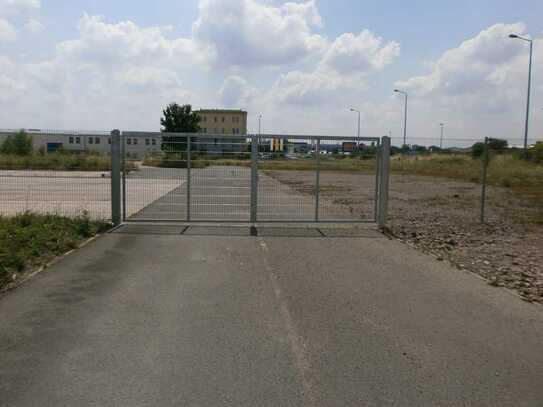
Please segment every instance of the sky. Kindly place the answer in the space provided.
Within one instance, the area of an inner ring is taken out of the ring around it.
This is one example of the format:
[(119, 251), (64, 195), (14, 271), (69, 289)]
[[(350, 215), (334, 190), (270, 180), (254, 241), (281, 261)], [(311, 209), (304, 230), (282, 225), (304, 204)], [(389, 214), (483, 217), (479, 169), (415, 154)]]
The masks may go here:
[(159, 130), (161, 111), (169, 103), (191, 104), (195, 108), (227, 108), (248, 110), (249, 131), (256, 131), (258, 115), (262, 115), (262, 129), (266, 133), (354, 136), (357, 130), (357, 118), (351, 107), (361, 111), (361, 135), (372, 137), (391, 134), (396, 145), (403, 134), (403, 98), (392, 91), (397, 87), (409, 93), (408, 144), (439, 144), (440, 122), (445, 124), (445, 146), (467, 145), (486, 137), (507, 138), (513, 145), (522, 145), (526, 105), (529, 43), (507, 38), (511, 32), (534, 38), (532, 101), (529, 141), (543, 138), (543, 54), (543, 1), (526, 0), (521, 3), (499, 0), (413, 1), (315, 0), (158, 0), (142, 2), (123, 0), (0, 0), (0, 127), (81, 130)]

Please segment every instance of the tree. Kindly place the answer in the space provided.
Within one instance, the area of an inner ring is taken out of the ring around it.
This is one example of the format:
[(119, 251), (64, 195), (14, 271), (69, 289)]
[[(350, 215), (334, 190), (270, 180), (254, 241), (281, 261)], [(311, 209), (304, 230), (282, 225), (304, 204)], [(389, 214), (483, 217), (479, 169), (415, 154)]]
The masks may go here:
[(4, 154), (11, 154), (21, 156), (29, 155), (32, 154), (33, 148), (33, 142), (32, 137), (27, 134), (24, 130), (20, 130), (20, 131), (13, 135), (8, 136), (0, 148), (0, 152)]
[(187, 133), (197, 133), (200, 129), (199, 123), (201, 118), (194, 112), (193, 112), (190, 104), (180, 106), (176, 103), (170, 103), (163, 111), (164, 116), (161, 119), (162, 132)]
[[(192, 111), (192, 106), (189, 104), (182, 106), (176, 103), (170, 103), (163, 111), (163, 116), (160, 121), (162, 126), (161, 131), (167, 133), (196, 133), (200, 131), (200, 125), (199, 127), (200, 118), (196, 113)], [(163, 136), (162, 150), (180, 152), (186, 151), (187, 145), (187, 137), (171, 136)]]
[(485, 143), (481, 142), (478, 142), (474, 144), (473, 145), (471, 149), (471, 150), (473, 158), (478, 158), (482, 156), (485, 148)]
[[(490, 151), (497, 153), (501, 153), (508, 148), (508, 144), (507, 140), (494, 138), (488, 138), (488, 147)], [(476, 142), (472, 147), (472, 155), (474, 158), (478, 158), (482, 156), (484, 152), (485, 146), (485, 142)]]

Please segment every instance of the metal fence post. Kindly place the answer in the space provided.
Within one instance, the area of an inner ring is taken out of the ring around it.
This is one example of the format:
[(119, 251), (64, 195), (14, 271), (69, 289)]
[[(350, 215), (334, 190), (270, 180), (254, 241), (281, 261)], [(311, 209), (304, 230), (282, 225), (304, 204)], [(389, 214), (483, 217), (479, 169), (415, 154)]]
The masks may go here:
[(383, 137), (382, 141), (380, 159), (379, 193), (379, 205), (378, 224), (380, 228), (383, 228), (386, 224), (388, 216), (388, 207), (390, 168), (390, 159), (391, 139), (388, 137)]
[(376, 174), (375, 179), (374, 204), (374, 219), (376, 223), (378, 222), (379, 204), (379, 192), (380, 174), (381, 170), (380, 166), (381, 144), (379, 140), (376, 145), (375, 154), (376, 155), (375, 160), (376, 160), (375, 167)]
[(316, 200), (315, 205), (316, 203), (315, 212), (315, 222), (319, 222), (319, 212), (320, 190), (320, 139), (317, 139), (316, 142), (316, 179), (315, 194)]
[(121, 159), (120, 130), (113, 130), (111, 133), (111, 206), (111, 213), (112, 223), (116, 226), (121, 225)]
[(481, 192), (480, 218), (480, 223), (485, 223), (485, 216), (486, 194), (487, 172), (489, 160), (489, 154), (488, 137), (485, 137), (484, 150), (483, 155), (482, 166), (481, 185), (482, 183)]
[(187, 170), (186, 174), (187, 178), (187, 195), (186, 212), (187, 216), (186, 217), (187, 221), (191, 221), (191, 137), (187, 135), (187, 155), (186, 159), (187, 163)]
[(253, 135), (251, 139), (251, 183), (250, 206), (250, 223), (256, 223), (257, 219), (258, 189), (258, 146), (259, 140), (257, 136)]
[(122, 222), (126, 221), (126, 200), (127, 202), (126, 195), (126, 142), (125, 138), (124, 133), (121, 133), (120, 138), (120, 142), (121, 146), (120, 150), (121, 154), (122, 178)]

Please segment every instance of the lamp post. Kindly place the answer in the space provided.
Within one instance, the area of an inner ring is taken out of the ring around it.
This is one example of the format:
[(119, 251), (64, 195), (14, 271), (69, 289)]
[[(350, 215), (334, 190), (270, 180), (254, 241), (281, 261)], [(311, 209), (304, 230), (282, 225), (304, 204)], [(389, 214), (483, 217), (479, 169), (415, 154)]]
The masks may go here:
[(442, 123), (440, 123), (441, 130), (440, 143), (440, 149), (443, 149), (443, 140), (444, 128), (444, 124)]
[(258, 117), (258, 134), (260, 137), (261, 133), (261, 122), (262, 116), (261, 113)]
[(408, 92), (396, 89), (395, 88), (394, 92), (404, 95), (405, 99), (404, 116), (404, 131), (403, 144), (404, 146), (408, 143), (406, 143), (407, 127), (407, 120), (408, 100)]
[(350, 111), (358, 113), (358, 118), (357, 135), (357, 140), (358, 146), (360, 143), (360, 135), (361, 117), (361, 113), (359, 110), (352, 108), (351, 107)]
[(529, 68), (528, 81), (527, 102), (526, 111), (525, 132), (524, 141), (524, 153), (525, 159), (527, 156), (528, 143), (529, 125), (530, 101), (531, 91), (531, 84), (532, 66), (533, 44), (533, 40), (528, 38), (523, 37), (516, 34), (510, 34), (508, 38), (515, 39), (519, 39), (528, 42), (530, 45)]

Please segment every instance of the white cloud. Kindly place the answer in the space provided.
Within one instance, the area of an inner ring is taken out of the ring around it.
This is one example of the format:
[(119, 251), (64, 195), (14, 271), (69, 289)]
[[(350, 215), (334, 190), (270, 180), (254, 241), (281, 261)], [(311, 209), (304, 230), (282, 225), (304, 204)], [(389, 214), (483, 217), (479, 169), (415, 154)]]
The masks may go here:
[(15, 41), (15, 40), (17, 36), (17, 32), (15, 28), (10, 22), (4, 19), (0, 18), (0, 43), (12, 42)]
[(24, 26), (25, 30), (31, 33), (37, 33), (42, 31), (45, 27), (41, 22), (35, 19), (31, 19), (26, 22)]
[(223, 106), (230, 108), (236, 107), (241, 108), (245, 107), (252, 102), (255, 97), (257, 97), (258, 90), (250, 85), (246, 79), (236, 75), (232, 75), (226, 78), (219, 92), (219, 97)]
[(265, 5), (253, 0), (201, 0), (199, 5), (200, 15), (193, 27), (193, 35), (195, 40), (208, 44), (215, 52), (215, 64), (219, 66), (242, 65), (247, 66), (282, 65), (298, 61), (323, 48), (326, 42), (322, 36), (314, 33), (311, 28), (321, 26), (321, 19), (314, 1), (310, 1), (303, 3), (287, 3), (281, 6)]
[(31, 12), (35, 11), (40, 9), (41, 5), (41, 0), (0, 0), (0, 15), (17, 14)]
[[(449, 133), (451, 137), (480, 139), (486, 136), (507, 138), (514, 144), (519, 144), (524, 123), (528, 62), (528, 43), (507, 38), (510, 33), (525, 34), (526, 28), (523, 23), (515, 24), (496, 24), (482, 31), (477, 35), (461, 43), (458, 47), (447, 50), (434, 62), (430, 64), (430, 71), (427, 75), (416, 76), (396, 83), (397, 87), (405, 88), (410, 92), (411, 100), (410, 116), (416, 133), (420, 135), (425, 133), (429, 117), (447, 121), (454, 130)], [(533, 69), (534, 79), (543, 69), (543, 54), (536, 51), (534, 53)], [(533, 86), (533, 100), (541, 100), (543, 96), (542, 89)], [(532, 137), (538, 136), (539, 122), (532, 121)]]
[(516, 60), (526, 54), (526, 50), (519, 43), (508, 38), (509, 33), (524, 33), (525, 27), (522, 23), (516, 24), (497, 24), (481, 32), (477, 36), (462, 43), (459, 47), (446, 51), (438, 61), (432, 64), (432, 71), (427, 75), (419, 76), (397, 83), (398, 87), (403, 87), (421, 95), (426, 95), (439, 93), (444, 95), (453, 96), (479, 94), (482, 90), (491, 88), (495, 90), (505, 83), (512, 70)]
[(370, 74), (380, 71), (398, 57), (400, 52), (400, 45), (394, 41), (383, 44), (383, 40), (367, 30), (363, 30), (360, 34), (346, 33), (334, 40), (326, 49), (320, 61), (313, 72), (292, 71), (282, 75), (275, 85), (273, 92), (279, 102), (300, 105), (316, 105), (330, 100), (336, 92), (350, 90), (363, 90), (366, 85), (366, 79)]
[(368, 30), (363, 30), (360, 34), (346, 33), (338, 37), (330, 46), (327, 50), (323, 58), (321, 64), (325, 67), (343, 74), (362, 73), (380, 70), (391, 63), (400, 53), (400, 47), (398, 43), (393, 41), (388, 43), (383, 46), (383, 42), (382, 38), (376, 36)]
[[(17, 21), (27, 15), (39, 10), (41, 6), (40, 0), (0, 0), (0, 42), (14, 42), (17, 38), (17, 31), (16, 26), (18, 27)], [(31, 24), (32, 28), (36, 28), (36, 24), (30, 22), (36, 20), (31, 20), (26, 24)], [(30, 28), (25, 26), (26, 29)]]
[[(194, 42), (181, 38), (167, 39), (167, 28), (161, 27), (143, 28), (129, 21), (111, 24), (99, 17), (84, 15), (78, 25), (79, 35), (74, 39), (59, 43), (53, 56), (43, 61), (32, 63), (17, 63), (6, 58), (2, 65), (7, 66), (0, 77), (0, 90), (2, 106), (0, 116), (4, 120), (24, 119), (24, 111), (37, 112), (33, 117), (35, 126), (74, 127), (94, 128), (98, 125), (101, 129), (118, 125), (123, 122), (133, 128), (149, 128), (149, 124), (158, 126), (156, 117), (162, 106), (174, 100), (191, 100), (195, 96), (183, 88), (182, 73), (201, 57), (194, 50)], [(20, 126), (30, 124), (14, 123)]]

